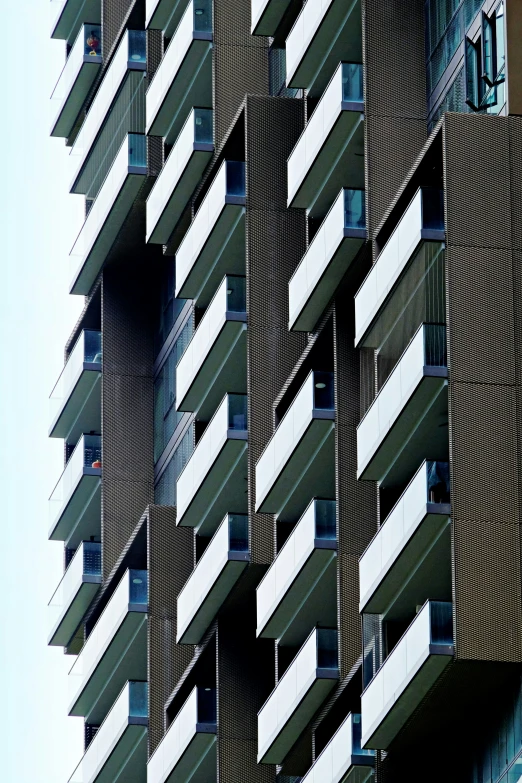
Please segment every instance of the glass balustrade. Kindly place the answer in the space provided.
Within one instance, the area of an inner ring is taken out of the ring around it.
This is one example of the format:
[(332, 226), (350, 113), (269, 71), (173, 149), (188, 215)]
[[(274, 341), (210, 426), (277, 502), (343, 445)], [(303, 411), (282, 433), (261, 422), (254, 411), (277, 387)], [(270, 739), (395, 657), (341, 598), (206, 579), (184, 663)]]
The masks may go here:
[(96, 366), (88, 369), (101, 371), (102, 351), (101, 332), (96, 330), (84, 330), (77, 340), (71, 352), (56, 384), (50, 396), (50, 420), (51, 424), (55, 421), (70, 396), (87, 364)]

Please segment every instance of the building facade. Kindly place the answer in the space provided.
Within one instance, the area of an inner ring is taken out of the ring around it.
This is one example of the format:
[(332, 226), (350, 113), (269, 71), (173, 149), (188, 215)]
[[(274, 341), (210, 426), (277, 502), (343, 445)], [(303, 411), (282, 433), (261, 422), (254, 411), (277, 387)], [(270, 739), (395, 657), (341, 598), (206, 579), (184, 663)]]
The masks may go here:
[(48, 641), (71, 657), (69, 714), (85, 721), (85, 751), (69, 783), (323, 783), (457, 780), (472, 783), (515, 783), (522, 777), (522, 48), (522, 5), (514, 0), (92, 0), (53, 0), (52, 38), (65, 41), (66, 62), (53, 93), (52, 135), (64, 139), (72, 171), (71, 192), (85, 196), (85, 219), (70, 255), (70, 292), (86, 301), (65, 348), (64, 368), (51, 394), (50, 436), (64, 440), (64, 470), (50, 498), (50, 539), (64, 542), (64, 572), (58, 576)]

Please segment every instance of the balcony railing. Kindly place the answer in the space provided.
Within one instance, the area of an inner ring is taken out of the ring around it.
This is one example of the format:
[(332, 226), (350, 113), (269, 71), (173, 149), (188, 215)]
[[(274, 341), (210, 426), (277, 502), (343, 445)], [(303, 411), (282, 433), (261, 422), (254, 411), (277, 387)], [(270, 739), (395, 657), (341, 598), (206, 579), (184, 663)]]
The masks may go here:
[(183, 127), (147, 199), (147, 242), (162, 244), (167, 243), (201, 177), (213, 151), (213, 112), (209, 109), (193, 109), (189, 114)]
[(246, 286), (244, 277), (227, 276), (223, 280), (192, 337), (177, 366), (177, 410), (195, 411), (202, 420), (209, 420), (225, 393), (246, 393)]
[(311, 497), (334, 497), (333, 476), (330, 469), (333, 465), (333, 440), (335, 413), (334, 396), (334, 378), (332, 372), (315, 371), (310, 373), (282, 419), (256, 465), (256, 511), (281, 515), (290, 514), (294, 519), (303, 512)]
[(245, 163), (240, 161), (224, 161), (214, 179), (201, 205), (176, 254), (176, 296), (196, 300), (199, 307), (207, 307), (219, 283), (225, 274), (245, 274), (245, 229), (244, 224), (245, 202)]
[(453, 656), (453, 634), (452, 603), (428, 600), (363, 692), (361, 699), (362, 729), (362, 746), (378, 749), (386, 749), (438, 678)]
[(177, 641), (186, 644), (198, 644), (250, 560), (248, 526), (248, 515), (228, 514), (225, 518), (209, 543), (186, 584), (177, 599)]
[(51, 618), (48, 645), (67, 646), (83, 618), (101, 584), (101, 543), (85, 541), (80, 544), (49, 603)]
[(101, 26), (97, 24), (84, 24), (80, 30), (56, 85), (51, 96), (51, 105), (54, 116), (51, 127), (51, 136), (68, 137), (102, 64), (101, 45)]
[(101, 24), (101, 0), (51, 0), (50, 4), (51, 22), (51, 38), (64, 40), (70, 43), (74, 42), (84, 20), (88, 19), (93, 24)]
[(444, 325), (422, 324), (417, 331), (357, 428), (358, 478), (382, 481), (392, 468), (397, 471), (402, 469), (396, 457), (401, 456), (403, 467), (407, 464), (413, 469), (426, 457), (425, 450), (431, 448), (437, 452), (447, 453), (447, 431), (443, 433), (440, 427), (440, 418), (447, 414), (447, 368), (446, 329)]
[(212, 0), (191, 0), (186, 8), (175, 33), (152, 80), (146, 95), (146, 134), (163, 137), (167, 143), (172, 144), (178, 136), (192, 107), (212, 108), (212, 76), (211, 61), (212, 39)]
[(146, 632), (146, 616), (148, 604), (148, 572), (143, 570), (127, 570), (102, 612), (68, 674), (71, 698), (69, 715), (80, 715), (86, 718), (86, 722), (96, 724), (103, 720), (124, 684), (128, 679), (145, 680), (147, 675)]
[(232, 509), (237, 513), (247, 513), (247, 501), (245, 489), (246, 474), (247, 428), (247, 395), (227, 394), (223, 400), (204, 432), (189, 460), (178, 478), (177, 485), (177, 524), (196, 528), (201, 535), (212, 535), (225, 515)]
[[(257, 636), (276, 638), (284, 645), (285, 636), (299, 612), (303, 611), (304, 603), (318, 592), (324, 594), (324, 579), (327, 569), (331, 568), (336, 558), (337, 543), (336, 522), (336, 501), (314, 499), (309, 506), (278, 553), (274, 561), (257, 588)], [(325, 612), (329, 610), (325, 596), (324, 603)], [(335, 596), (331, 604), (336, 605)]]
[(305, 88), (312, 97), (317, 97), (323, 93), (332, 72), (332, 64), (341, 61), (362, 61), (362, 36), (361, 3), (357, 1), (348, 4), (340, 0), (317, 0), (311, 4), (305, 3), (294, 25), (286, 38), (287, 86), (294, 88)]
[(90, 210), (70, 254), (70, 293), (87, 295), (95, 281), (145, 179), (147, 173), (146, 154), (146, 136), (139, 134), (129, 133), (124, 141)]
[(70, 548), (76, 548), (81, 541), (100, 534), (100, 520), (101, 440), (100, 436), (82, 435), (71, 455), (59, 480), (49, 499), (49, 509), (51, 525), (49, 539), (67, 541)]
[(308, 209), (313, 217), (325, 215), (340, 190), (345, 187), (362, 190), (364, 186), (364, 115), (362, 65), (358, 63), (340, 63), (288, 159), (288, 206)]
[(312, 331), (338, 286), (366, 239), (365, 190), (343, 189), (340, 193), (314, 237), (289, 283), (289, 329), (297, 331)]
[[(216, 769), (216, 689), (195, 687), (149, 760), (147, 770), (147, 783), (175, 783), (186, 780), (207, 781), (215, 779)], [(197, 769), (197, 777), (193, 777), (193, 772)]]
[(301, 783), (365, 783), (371, 778), (375, 761), (375, 751), (361, 748), (361, 715), (350, 713), (321, 753), (305, 776), (301, 779)]
[(338, 632), (333, 629), (316, 628), (310, 635), (279, 681), (275, 689), (258, 713), (258, 763), (281, 764), (288, 752), (334, 686), (339, 679), (338, 658)]
[(69, 780), (69, 783), (111, 783), (117, 779), (137, 781), (146, 781), (148, 712), (148, 682), (129, 681), (124, 687), (87, 749), (80, 763)]
[(387, 517), (361, 558), (359, 566), (360, 584), (360, 612), (382, 614), (400, 588), (406, 586), (409, 578), (448, 522), (451, 511), (450, 498), (449, 464), (445, 462), (426, 461), (421, 466)]
[(165, 38), (170, 39), (172, 38), (180, 22), (182, 16), (186, 8), (187, 0), (146, 0), (146, 17), (145, 28), (152, 29), (162, 30)]
[(82, 431), (95, 431), (100, 429), (101, 421), (99, 380), (101, 376), (102, 360), (101, 332), (96, 330), (84, 330), (77, 340), (50, 396), (50, 436), (63, 438), (74, 441)]
[(356, 343), (360, 343), (375, 318), (379, 313), (409, 261), (424, 242), (443, 242), (445, 237), (444, 222), (443, 191), (431, 188), (422, 188), (418, 190), (357, 293), (355, 299)]

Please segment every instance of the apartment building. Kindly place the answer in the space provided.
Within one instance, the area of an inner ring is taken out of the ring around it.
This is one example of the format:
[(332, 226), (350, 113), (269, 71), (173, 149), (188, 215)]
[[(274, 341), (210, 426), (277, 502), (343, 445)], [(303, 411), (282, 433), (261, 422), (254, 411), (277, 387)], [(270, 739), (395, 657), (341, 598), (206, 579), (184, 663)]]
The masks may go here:
[(70, 191), (85, 197), (85, 220), (70, 254), (70, 293), (86, 300), (66, 346), (64, 368), (51, 394), (50, 436), (64, 440), (64, 470), (50, 497), (50, 539), (64, 543), (64, 572), (57, 576), (48, 641), (71, 657), (69, 715), (84, 718), (85, 751), (69, 783), (323, 783), (457, 780), (472, 783), (516, 783), (522, 776), (522, 46), (522, 4), (514, 0), (94, 0), (53, 0), (52, 38), (65, 42), (65, 65), (53, 93), (51, 135), (64, 139), (63, 161), (71, 170)]

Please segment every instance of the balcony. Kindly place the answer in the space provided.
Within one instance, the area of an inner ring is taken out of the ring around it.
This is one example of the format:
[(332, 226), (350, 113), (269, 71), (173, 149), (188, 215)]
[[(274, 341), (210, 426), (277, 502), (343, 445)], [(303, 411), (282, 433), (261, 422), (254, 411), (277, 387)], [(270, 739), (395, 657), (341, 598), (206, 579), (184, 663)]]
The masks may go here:
[(84, 330), (78, 339), (50, 396), (50, 425), (49, 436), (63, 438), (73, 442), (79, 438), (82, 432), (99, 431), (101, 424), (101, 379), (102, 361), (101, 332), (94, 330)]
[(278, 27), (290, 5), (290, 0), (251, 0), (251, 16), (252, 22), (251, 31), (253, 35), (274, 36)]
[(443, 533), (446, 533), (447, 563), (451, 555), (449, 536), (450, 496), (449, 463), (428, 461), (423, 463), (387, 517), (361, 558), (359, 566), (360, 584), (360, 612), (384, 614), (393, 602), (397, 603), (397, 596), (401, 595), (402, 602), (410, 606), (416, 604), (416, 579), (423, 579), (424, 585), (429, 577), (432, 594), (444, 595), (445, 589), (432, 581), (442, 579), (443, 569), (437, 568), (429, 569), (420, 567), (423, 561), (428, 555), (431, 562), (444, 562), (433, 556)]
[(241, 514), (247, 513), (246, 479), (247, 475), (247, 395), (230, 394), (225, 396), (219, 407), (205, 430), (189, 460), (178, 478), (177, 485), (177, 524), (195, 528), (200, 535), (207, 536), (213, 535), (223, 517), (229, 512)]
[(126, 684), (89, 745), (80, 763), (71, 777), (68, 783), (113, 783), (119, 778), (127, 783), (146, 783), (147, 776), (148, 687), (147, 682), (130, 681)]
[(444, 325), (422, 324), (417, 331), (379, 392), (357, 428), (358, 479), (382, 481), (389, 485), (406, 481), (415, 471), (418, 465), (429, 456), (444, 461), (447, 457), (447, 374), (446, 329)]
[(186, 9), (175, 33), (152, 80), (146, 95), (146, 134), (163, 137), (168, 144), (172, 144), (177, 138), (192, 107), (212, 108), (212, 0), (191, 0)]
[(360, 344), (375, 318), (381, 311), (409, 262), (415, 256), (426, 251), (427, 247), (433, 243), (441, 243), (445, 240), (444, 220), (443, 191), (431, 188), (422, 188), (418, 190), (357, 293), (355, 298), (356, 344)]
[(84, 24), (80, 29), (51, 97), (54, 116), (50, 132), (50, 136), (67, 138), (70, 134), (76, 120), (102, 64), (101, 45), (101, 26), (93, 24)]
[(84, 716), (87, 723), (98, 724), (104, 719), (127, 680), (145, 680), (147, 676), (147, 632), (148, 572), (141, 570), (127, 570), (108, 602), (76, 659), (69, 673), (69, 682), (71, 697), (69, 716)]
[(101, 24), (101, 0), (51, 0), (51, 16), (52, 20), (50, 38), (63, 40), (70, 42), (74, 41), (81, 27), (83, 21), (88, 20), (92, 23), (97, 24)]
[(101, 522), (101, 437), (94, 435), (83, 435), (77, 443), (49, 500), (50, 524), (49, 539), (65, 541), (69, 548), (76, 549), (83, 540), (88, 540), (91, 536), (99, 537)]
[(303, 512), (312, 497), (335, 497), (334, 436), (335, 425), (334, 382), (333, 373), (316, 371), (310, 373), (282, 419), (256, 465), (256, 512), (277, 514), (283, 521), (298, 519)]
[(341, 62), (288, 159), (288, 206), (308, 209), (311, 217), (320, 217), (326, 214), (342, 187), (364, 190), (364, 128), (363, 77), (362, 64)]
[(361, 746), (385, 750), (437, 680), (454, 655), (453, 636), (452, 604), (448, 602), (427, 601), (362, 694), (361, 701), (362, 727)]
[(244, 277), (227, 276), (223, 280), (177, 365), (176, 376), (178, 404), (178, 411), (196, 411), (199, 419), (208, 421), (227, 392), (236, 393), (246, 393), (247, 370), (246, 365), (247, 348), (246, 343), (246, 286)]
[(146, 17), (145, 28), (152, 29), (162, 30), (165, 38), (170, 39), (172, 38), (180, 22), (187, 5), (187, 0), (146, 0)]
[(192, 223), (176, 253), (176, 297), (194, 299), (200, 307), (206, 307), (210, 301), (220, 282), (226, 274), (240, 275), (245, 273), (245, 162), (225, 161), (220, 168), (198, 210)]
[[(257, 636), (278, 639), (280, 644), (294, 647), (310, 627), (310, 617), (321, 618), (321, 626), (336, 622), (336, 558), (337, 546), (336, 523), (336, 502), (332, 500), (319, 500), (314, 498), (278, 553), (274, 561), (257, 588)], [(332, 601), (327, 600), (328, 594), (332, 594)]]
[(52, 621), (47, 644), (55, 646), (67, 646), (72, 638), (99, 589), (101, 584), (101, 543), (86, 541), (80, 544), (68, 566), (58, 587), (48, 604), (52, 614)]
[(347, 3), (342, 0), (318, 0), (314, 3), (304, 5), (292, 29), (286, 39), (287, 86), (294, 88), (305, 88), (313, 98), (322, 94), (337, 64), (342, 61), (362, 61), (362, 29), (360, 0)]
[(184, 644), (199, 644), (205, 632), (250, 561), (248, 527), (248, 515), (228, 514), (220, 525), (197, 564), (194, 570), (177, 599), (177, 642)]
[(195, 687), (148, 762), (147, 773), (147, 783), (179, 783), (190, 780), (190, 783), (215, 783), (217, 759), (216, 748), (216, 689)]
[(310, 244), (306, 253), (289, 282), (289, 330), (312, 332), (336, 290), (339, 284), (366, 240), (365, 192), (361, 190), (343, 189), (334, 203)]
[[(127, 81), (131, 78), (130, 93), (137, 92), (143, 81), (144, 72), (146, 68), (146, 44), (145, 31), (135, 30), (127, 30), (97, 90), (92, 103), (70, 151), (70, 164), (74, 171), (70, 191), (76, 193), (87, 193), (86, 189), (81, 187), (82, 173), (89, 162), (97, 140), (104, 127), (113, 106)], [(106, 155), (111, 153), (110, 143), (114, 134), (113, 130), (110, 137), (104, 139), (99, 159), (104, 160)], [(135, 127), (129, 127), (129, 131), (142, 131), (143, 127), (139, 121)], [(93, 163), (93, 168), (98, 169), (101, 161), (96, 159)], [(92, 176), (87, 179), (92, 182)]]
[(142, 135), (129, 133), (123, 143), (91, 208), (70, 253), (70, 268), (71, 276), (70, 293), (87, 295), (101, 270), (116, 238), (129, 213), (147, 174), (146, 155), (146, 138)]
[(146, 206), (147, 224), (147, 242), (162, 244), (167, 243), (202, 175), (212, 155), (214, 149), (213, 144), (212, 111), (207, 109), (192, 109), (149, 195)]
[(316, 628), (310, 635), (279, 681), (276, 687), (258, 714), (258, 763), (281, 764), (301, 733), (338, 681), (339, 677), (338, 660), (338, 633), (332, 629)]
[(361, 745), (361, 715), (350, 713), (321, 753), (305, 776), (301, 779), (301, 783), (365, 783), (372, 778), (375, 761), (375, 753), (371, 750), (362, 750)]

